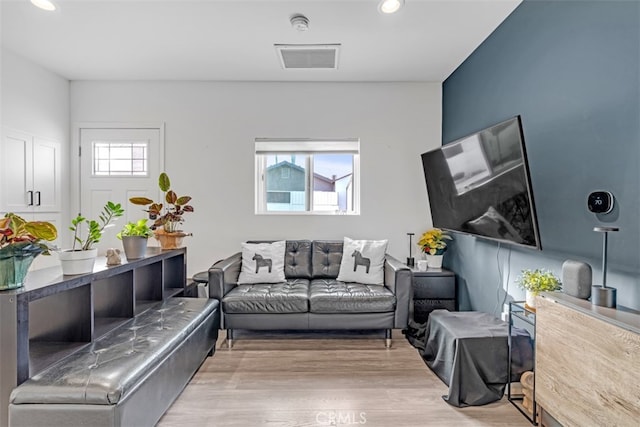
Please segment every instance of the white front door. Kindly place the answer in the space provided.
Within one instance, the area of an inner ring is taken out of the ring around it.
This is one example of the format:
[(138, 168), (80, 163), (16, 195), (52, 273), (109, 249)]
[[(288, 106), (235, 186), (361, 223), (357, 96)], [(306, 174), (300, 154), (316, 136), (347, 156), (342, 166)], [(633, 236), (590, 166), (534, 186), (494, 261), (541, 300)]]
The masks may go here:
[(157, 201), (161, 194), (158, 188), (158, 177), (164, 167), (161, 163), (162, 155), (161, 134), (160, 129), (140, 129), (126, 128), (108, 129), (80, 128), (80, 212), (86, 219), (94, 219), (99, 222), (99, 217), (107, 201), (121, 204), (125, 210), (124, 216), (117, 221), (115, 226), (106, 230), (97, 246), (101, 255), (110, 247), (122, 249), (122, 244), (115, 236), (124, 224), (129, 221), (136, 221), (147, 216), (142, 207), (129, 203), (129, 198), (136, 196), (145, 196)]

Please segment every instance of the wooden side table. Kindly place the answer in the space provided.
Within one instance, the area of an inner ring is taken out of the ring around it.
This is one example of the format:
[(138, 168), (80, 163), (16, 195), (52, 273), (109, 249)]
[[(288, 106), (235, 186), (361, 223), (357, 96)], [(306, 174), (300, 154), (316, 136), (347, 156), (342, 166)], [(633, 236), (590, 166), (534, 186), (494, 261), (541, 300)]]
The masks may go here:
[(430, 313), (436, 309), (446, 309), (452, 311), (457, 311), (457, 296), (455, 280), (455, 273), (446, 269), (429, 269), (426, 271), (422, 271), (412, 268), (413, 276), (413, 318), (415, 322), (422, 323), (426, 322)]

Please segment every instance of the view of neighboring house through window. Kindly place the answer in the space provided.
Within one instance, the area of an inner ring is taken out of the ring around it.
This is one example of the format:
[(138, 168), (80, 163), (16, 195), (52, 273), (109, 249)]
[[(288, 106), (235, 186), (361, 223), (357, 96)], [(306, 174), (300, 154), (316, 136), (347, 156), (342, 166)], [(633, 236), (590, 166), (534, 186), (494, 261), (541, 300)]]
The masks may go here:
[(256, 213), (303, 212), (326, 214), (359, 214), (359, 185), (358, 181), (359, 163), (359, 142), (355, 140), (296, 140), (256, 139)]

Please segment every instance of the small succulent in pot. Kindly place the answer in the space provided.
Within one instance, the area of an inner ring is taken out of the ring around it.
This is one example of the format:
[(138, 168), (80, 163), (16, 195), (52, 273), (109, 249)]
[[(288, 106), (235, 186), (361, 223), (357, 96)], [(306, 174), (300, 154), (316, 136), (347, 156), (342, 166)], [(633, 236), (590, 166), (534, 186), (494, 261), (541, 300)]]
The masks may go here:
[(192, 200), (191, 196), (179, 196), (171, 189), (171, 185), (169, 177), (164, 171), (159, 176), (158, 184), (160, 189), (164, 194), (163, 199), (165, 204), (156, 202), (146, 197), (133, 197), (128, 200), (135, 205), (148, 206), (148, 209), (144, 210), (148, 213), (150, 219), (155, 221), (151, 227), (154, 231), (158, 227), (162, 227), (165, 232), (170, 233), (179, 231), (179, 226), (183, 221), (183, 215), (188, 212), (194, 212), (194, 208), (188, 203)]

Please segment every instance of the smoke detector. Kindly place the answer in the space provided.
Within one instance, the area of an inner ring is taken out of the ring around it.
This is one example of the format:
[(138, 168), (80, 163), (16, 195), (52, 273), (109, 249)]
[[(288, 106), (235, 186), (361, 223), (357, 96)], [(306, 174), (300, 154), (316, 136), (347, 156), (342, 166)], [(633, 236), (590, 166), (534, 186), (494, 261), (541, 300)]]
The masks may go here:
[(307, 17), (301, 14), (295, 14), (291, 16), (290, 21), (291, 24), (294, 29), (300, 32), (303, 32), (308, 31), (309, 27), (309, 21)]

